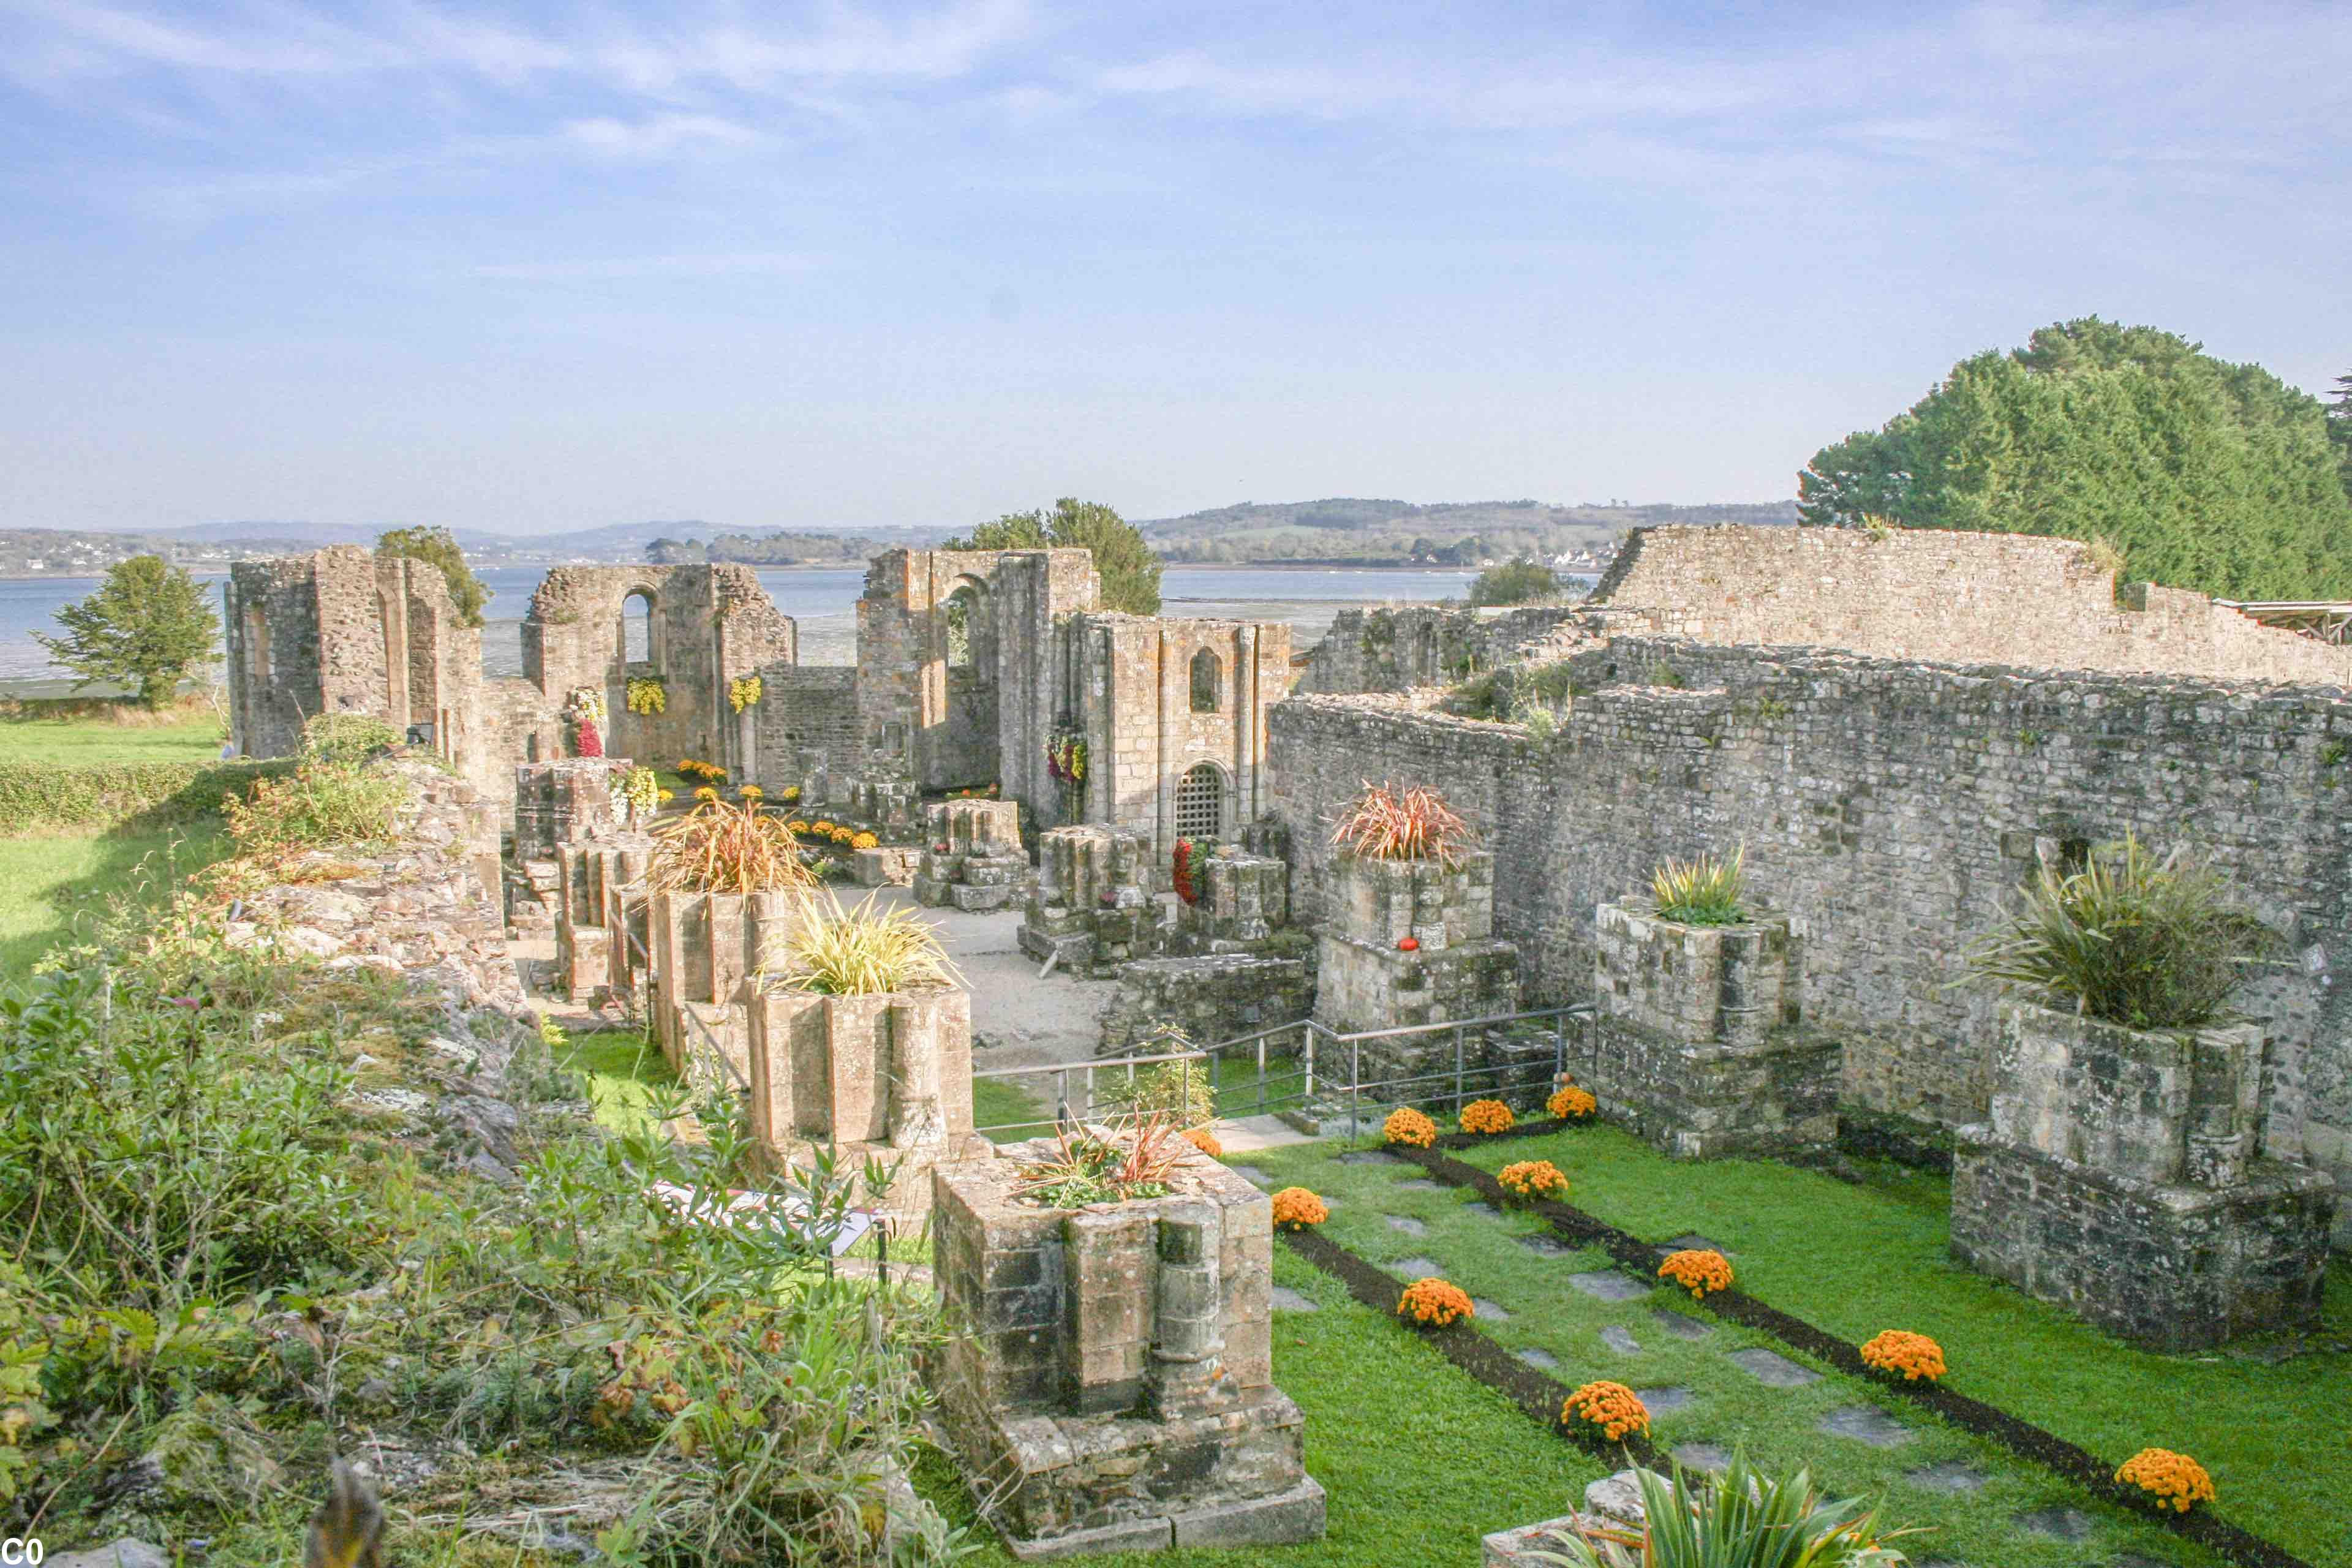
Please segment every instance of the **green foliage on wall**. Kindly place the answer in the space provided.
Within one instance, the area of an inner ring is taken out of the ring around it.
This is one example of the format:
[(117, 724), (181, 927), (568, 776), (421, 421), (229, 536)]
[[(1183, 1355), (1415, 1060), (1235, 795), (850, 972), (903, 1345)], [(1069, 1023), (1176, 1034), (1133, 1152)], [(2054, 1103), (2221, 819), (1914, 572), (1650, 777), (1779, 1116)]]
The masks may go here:
[(485, 623), (485, 606), (492, 593), (472, 570), (449, 530), (440, 527), (420, 527), (389, 531), (378, 538), (376, 552), (380, 559), (413, 559), (436, 566), (442, 573), (464, 625), (478, 628)]
[(2231, 598), (2294, 599), (2352, 595), (2352, 499), (2322, 404), (2253, 364), (2233, 364), (2202, 354), (2198, 344), (2152, 328), (2120, 326), (2094, 317), (2039, 329), (2022, 350), (1984, 353), (1962, 362), (1926, 397), (1876, 432), (1862, 431), (1822, 449), (1798, 481), (1802, 521), (1856, 527), (1876, 516), (1904, 527), (2031, 533), (2089, 541), (2105, 534), (2124, 551), (2137, 577)]
[(205, 763), (122, 763), (66, 768), (34, 763), (0, 763), (0, 832), (19, 837), (62, 831), (89, 831), (134, 824), (143, 831), (169, 827), (218, 816), (224, 794), (243, 791), (257, 779), (289, 773), (294, 764), (289, 761)]

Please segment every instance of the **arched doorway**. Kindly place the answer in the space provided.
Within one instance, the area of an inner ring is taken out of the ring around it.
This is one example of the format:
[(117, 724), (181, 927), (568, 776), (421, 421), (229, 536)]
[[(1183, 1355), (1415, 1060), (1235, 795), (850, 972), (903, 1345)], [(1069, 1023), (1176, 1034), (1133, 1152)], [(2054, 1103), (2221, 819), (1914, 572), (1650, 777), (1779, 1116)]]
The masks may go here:
[(1223, 773), (1214, 763), (1202, 763), (1186, 771), (1179, 779), (1176, 791), (1174, 826), (1177, 837), (1199, 841), (1218, 839), (1224, 831), (1224, 782)]

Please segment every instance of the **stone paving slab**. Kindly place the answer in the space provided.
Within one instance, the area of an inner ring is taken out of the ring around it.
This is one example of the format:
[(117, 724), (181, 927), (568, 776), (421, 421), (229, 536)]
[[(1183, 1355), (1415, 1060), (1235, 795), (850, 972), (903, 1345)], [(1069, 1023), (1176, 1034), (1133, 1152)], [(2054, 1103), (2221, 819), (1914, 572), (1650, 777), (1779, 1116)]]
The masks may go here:
[(1608, 1348), (1622, 1354), (1640, 1354), (1642, 1347), (1628, 1330), (1619, 1325), (1609, 1325), (1600, 1331), (1600, 1339)]
[(1385, 1271), (1411, 1279), (1433, 1277), (1443, 1277), (1444, 1269), (1442, 1264), (1424, 1257), (1416, 1256), (1381, 1265)]
[(1654, 1416), (1685, 1408), (1693, 1404), (1694, 1396), (1689, 1389), (1679, 1386), (1665, 1386), (1635, 1390), (1644, 1407)]
[(1820, 1374), (1770, 1350), (1759, 1347), (1732, 1352), (1729, 1359), (1769, 1386), (1785, 1388), (1802, 1386), (1819, 1380)]
[(1305, 1312), (1313, 1312), (1319, 1310), (1318, 1305), (1311, 1299), (1287, 1287), (1276, 1285), (1271, 1288), (1270, 1300), (1273, 1310)]
[(1264, 1189), (1270, 1185), (1271, 1178), (1261, 1169), (1248, 1164), (1232, 1164), (1228, 1168), (1253, 1184)]
[(1556, 1356), (1544, 1349), (1530, 1347), (1515, 1352), (1517, 1359), (1528, 1365), (1546, 1372), (1556, 1371), (1561, 1364)]
[(1538, 1232), (1514, 1237), (1517, 1244), (1540, 1256), (1549, 1257), (1566, 1256), (1577, 1249), (1548, 1234)]
[(1437, 1192), (1446, 1190), (1442, 1184), (1423, 1178), (1417, 1178), (1395, 1184), (1392, 1190), (1399, 1192)]
[(1915, 1485), (1929, 1490), (1946, 1492), (1973, 1492), (1981, 1489), (1990, 1479), (1986, 1473), (1964, 1462), (1948, 1461), (1906, 1473), (1906, 1479)]
[(1719, 1243), (1701, 1234), (1691, 1232), (1674, 1237), (1656, 1245), (1654, 1249), (1662, 1256), (1683, 1250), (1715, 1250), (1728, 1258), (1738, 1256)]
[(1858, 1405), (1832, 1410), (1822, 1416), (1817, 1426), (1821, 1431), (1858, 1440), (1874, 1447), (1893, 1447), (1911, 1440), (1915, 1435), (1912, 1429), (1874, 1405)]
[(1580, 1292), (1604, 1301), (1618, 1302), (1636, 1300), (1648, 1295), (1652, 1288), (1639, 1283), (1616, 1271), (1602, 1269), (1574, 1274), (1568, 1278), (1568, 1283)]
[(1706, 1339), (1711, 1331), (1710, 1325), (1672, 1310), (1659, 1309), (1653, 1312), (1653, 1318), (1664, 1331), (1678, 1339), (1693, 1342)]
[(1730, 1450), (1719, 1445), (1703, 1442), (1689, 1442), (1677, 1447), (1671, 1452), (1685, 1468), (1720, 1474), (1727, 1470), (1733, 1456)]
[(2046, 1539), (2074, 1542), (2092, 1539), (2096, 1524), (2091, 1515), (2071, 1507), (2054, 1505), (2021, 1513), (2014, 1520), (2016, 1526), (2026, 1533)]
[(1389, 1215), (1384, 1217), (1389, 1227), (1404, 1235), (1418, 1237), (1426, 1236), (1428, 1228), (1420, 1219), (1399, 1215)]
[(1403, 1164), (1409, 1163), (1397, 1155), (1382, 1151), (1352, 1151), (1338, 1156), (1338, 1163), (1343, 1165)]
[(1475, 1316), (1482, 1321), (1499, 1322), (1510, 1321), (1512, 1313), (1499, 1304), (1486, 1299), (1473, 1296), (1472, 1300)]

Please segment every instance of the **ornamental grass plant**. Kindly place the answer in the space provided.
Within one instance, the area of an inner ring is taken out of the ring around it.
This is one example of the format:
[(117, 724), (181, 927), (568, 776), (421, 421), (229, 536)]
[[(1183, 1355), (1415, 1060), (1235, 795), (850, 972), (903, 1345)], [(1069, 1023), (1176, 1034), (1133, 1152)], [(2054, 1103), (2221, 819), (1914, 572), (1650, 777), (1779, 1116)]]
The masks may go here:
[(1712, 1486), (1694, 1482), (1677, 1462), (1672, 1478), (1643, 1468), (1637, 1472), (1645, 1521), (1643, 1527), (1590, 1529), (1566, 1542), (1566, 1552), (1533, 1552), (1531, 1561), (1568, 1568), (1899, 1568), (1912, 1560), (1886, 1543), (1911, 1531), (1881, 1530), (1877, 1512), (1859, 1499), (1830, 1500), (1816, 1492), (1809, 1471), (1801, 1467), (1780, 1478), (1769, 1477), (1754, 1468), (1742, 1451), (1735, 1454), (1726, 1473)]
[(961, 982), (961, 975), (939, 942), (936, 928), (909, 910), (877, 905), (878, 889), (853, 907), (846, 907), (828, 889), (810, 897), (804, 917), (786, 935), (780, 950), (761, 970), (762, 980), (785, 989), (838, 995), (877, 994)]
[(1183, 1155), (1184, 1143), (1165, 1114), (1152, 1113), (1114, 1124), (1107, 1137), (1088, 1128), (1065, 1123), (1057, 1129), (1054, 1153), (1021, 1167), (1022, 1184), (1014, 1194), (1045, 1208), (1066, 1208), (1161, 1196), (1171, 1191), (1170, 1177)]
[(698, 789), (695, 807), (655, 830), (656, 847), (646, 880), (655, 890), (740, 894), (814, 889), (817, 880), (803, 861), (797, 843), (782, 818), (762, 808), (756, 800), (734, 805), (719, 798), (714, 787)]
[(2240, 964), (2273, 945), (2274, 935), (2233, 897), (2221, 877), (2179, 847), (2160, 858), (2128, 834), (2120, 843), (2097, 847), (2074, 871), (2044, 864), (2007, 922), (1967, 954), (1969, 976), (2070, 1002), (2080, 1015), (2137, 1029), (2195, 1028), (2214, 1021), (2239, 977)]
[(1654, 870), (1652, 888), (1658, 917), (1681, 923), (1700, 926), (1728, 926), (1741, 923), (1748, 918), (1744, 903), (1744, 846), (1727, 859), (1705, 854), (1686, 863), (1667, 859)]
[(1423, 787), (1403, 789), (1364, 782), (1360, 795), (1337, 817), (1329, 841), (1336, 849), (1364, 858), (1399, 861), (1429, 860), (1449, 868), (1460, 863), (1472, 837), (1467, 822), (1447, 805), (1438, 792)]

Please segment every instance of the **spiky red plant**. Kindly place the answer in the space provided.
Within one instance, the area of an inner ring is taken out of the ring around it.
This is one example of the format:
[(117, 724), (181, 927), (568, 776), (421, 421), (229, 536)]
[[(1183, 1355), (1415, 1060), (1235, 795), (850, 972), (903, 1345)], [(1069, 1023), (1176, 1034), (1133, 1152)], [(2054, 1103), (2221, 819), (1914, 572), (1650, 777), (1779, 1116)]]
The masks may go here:
[(1469, 826), (1435, 791), (1419, 786), (1403, 790), (1366, 781), (1359, 796), (1336, 820), (1330, 839), (1334, 847), (1360, 858), (1396, 860), (1432, 859), (1448, 868), (1460, 862), (1472, 837)]

